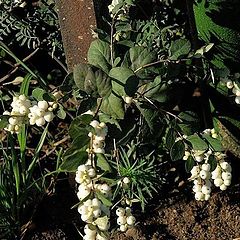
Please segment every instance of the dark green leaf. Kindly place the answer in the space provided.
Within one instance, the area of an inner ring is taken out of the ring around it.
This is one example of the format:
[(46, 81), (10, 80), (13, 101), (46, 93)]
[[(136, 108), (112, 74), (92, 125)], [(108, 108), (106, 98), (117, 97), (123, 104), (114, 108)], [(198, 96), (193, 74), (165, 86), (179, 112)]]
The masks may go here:
[(89, 132), (90, 125), (89, 125), (93, 118), (93, 116), (91, 115), (85, 114), (80, 116), (79, 116), (74, 119), (71, 124), (69, 128), (69, 134), (72, 139), (74, 139), (79, 136), (83, 135), (87, 136)]
[(169, 149), (171, 149), (173, 145), (175, 142), (176, 137), (176, 133), (174, 129), (172, 128), (170, 128), (167, 133), (166, 138), (166, 147)]
[(123, 100), (119, 97), (112, 93), (111, 93), (109, 97), (103, 99), (102, 103), (100, 108), (102, 112), (109, 115), (113, 118), (118, 119), (123, 119), (124, 117), (124, 107)]
[(208, 149), (208, 145), (202, 138), (197, 135), (190, 135), (192, 136), (188, 136), (187, 139), (191, 144), (194, 150), (197, 150), (204, 151)]
[(170, 54), (170, 59), (172, 60), (176, 60), (183, 56), (188, 54), (190, 52), (191, 48), (191, 42), (186, 39), (179, 39), (173, 42), (172, 42), (169, 50)]
[(185, 145), (183, 141), (178, 141), (174, 143), (170, 151), (170, 156), (172, 160), (172, 161), (176, 161), (182, 159), (184, 155), (185, 151)]
[(108, 73), (109, 72), (111, 63), (110, 62), (110, 46), (108, 43), (98, 39), (92, 42), (88, 51), (88, 62), (92, 65), (97, 67), (101, 69), (106, 73)]
[(60, 169), (61, 171), (72, 172), (76, 172), (79, 165), (86, 163), (86, 162), (88, 158), (88, 154), (87, 152), (80, 149), (73, 149), (71, 148), (67, 150), (63, 156), (63, 161), (61, 165), (60, 164)]
[(188, 174), (192, 169), (195, 164), (195, 162), (192, 156), (189, 156), (187, 160), (185, 162), (185, 169)]
[(85, 79), (87, 75), (87, 74), (91, 68), (88, 64), (78, 64), (74, 66), (73, 73), (73, 77), (76, 85), (81, 91), (85, 91), (85, 86), (84, 88), (85, 83)]
[[(129, 51), (129, 55), (131, 63), (131, 67), (134, 71), (138, 70), (138, 75), (139, 74), (141, 73), (139, 70), (141, 68), (147, 64), (154, 62), (156, 59), (156, 55), (154, 51), (151, 51), (146, 48), (138, 46), (134, 47), (132, 47)], [(144, 71), (146, 70), (142, 70), (140, 71)]]
[(112, 90), (120, 96), (132, 96), (136, 93), (139, 82), (138, 78), (137, 78), (132, 70), (128, 68), (124, 67), (117, 67), (110, 70), (109, 75), (112, 79), (113, 77), (112, 86)]
[(216, 169), (217, 165), (217, 161), (214, 155), (210, 155), (208, 159), (208, 163), (210, 164), (210, 171), (214, 171)]
[(52, 102), (56, 100), (53, 94), (45, 92), (42, 97), (43, 97), (44, 100), (50, 102)]

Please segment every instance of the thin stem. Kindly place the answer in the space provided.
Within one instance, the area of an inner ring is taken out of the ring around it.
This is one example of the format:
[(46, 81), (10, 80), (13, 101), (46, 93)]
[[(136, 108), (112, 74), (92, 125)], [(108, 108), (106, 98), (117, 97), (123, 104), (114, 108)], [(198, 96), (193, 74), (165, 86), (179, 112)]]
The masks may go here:
[(143, 69), (154, 66), (155, 65), (162, 63), (167, 63), (165, 62), (170, 63), (170, 62), (179, 63), (181, 61), (187, 61), (188, 59), (173, 60), (167, 59), (162, 59), (151, 63), (149, 63), (138, 68), (133, 72), (136, 73)]

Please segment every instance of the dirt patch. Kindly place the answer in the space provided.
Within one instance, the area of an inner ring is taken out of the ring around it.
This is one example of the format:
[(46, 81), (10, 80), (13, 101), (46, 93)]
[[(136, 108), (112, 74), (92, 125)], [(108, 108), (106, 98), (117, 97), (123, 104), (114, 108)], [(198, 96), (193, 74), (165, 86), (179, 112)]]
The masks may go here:
[(193, 200), (189, 200), (185, 195), (181, 200), (167, 199), (165, 201), (161, 206), (154, 209), (149, 208), (145, 217), (142, 218), (141, 221), (136, 228), (128, 230), (125, 234), (121, 233), (117, 233), (111, 240), (188, 240), (192, 239), (201, 240), (232, 240), (240, 238), (240, 227), (239, 223), (240, 219), (240, 198), (239, 185), (236, 185), (226, 192), (222, 192), (214, 193), (208, 202), (200, 202)]

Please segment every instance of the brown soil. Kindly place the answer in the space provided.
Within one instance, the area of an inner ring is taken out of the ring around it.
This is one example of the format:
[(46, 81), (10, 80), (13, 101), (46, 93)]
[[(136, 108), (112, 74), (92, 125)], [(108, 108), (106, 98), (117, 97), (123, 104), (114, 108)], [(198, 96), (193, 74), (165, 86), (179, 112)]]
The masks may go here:
[[(139, 221), (136, 227), (129, 230), (125, 233), (116, 232), (110, 240), (240, 240), (240, 186), (236, 185), (224, 192), (213, 193), (211, 199), (206, 202), (199, 202), (194, 200), (190, 190), (183, 194), (178, 194), (173, 197), (169, 197), (164, 200), (150, 204), (144, 215), (140, 212), (135, 214)], [(81, 227), (78, 222), (80, 218), (77, 212), (73, 213), (69, 206), (74, 203), (76, 199), (72, 201), (75, 196), (68, 192), (67, 202), (58, 202), (57, 197), (53, 197), (54, 201), (51, 205), (51, 200), (48, 200), (46, 206), (41, 207), (42, 216), (40, 222), (46, 226), (43, 228), (36, 222), (37, 227), (29, 239), (34, 240), (44, 240), (48, 239), (61, 240), (69, 239), (70, 240), (81, 239), (72, 222), (76, 222), (75, 226)], [(62, 219), (57, 221), (59, 211)], [(51, 229), (48, 229), (51, 221)], [(57, 209), (54, 210), (54, 204)], [(62, 194), (58, 197), (62, 198)], [(51, 208), (51, 211), (46, 209)], [(68, 212), (72, 213), (69, 216)]]
[(167, 200), (160, 207), (149, 209), (147, 214), (137, 226), (136, 228), (130, 229), (124, 234), (120, 232), (110, 240), (236, 240), (240, 240), (240, 196), (239, 185), (235, 185), (229, 191), (213, 194), (210, 200), (206, 202), (199, 202), (192, 199), (189, 201), (185, 196), (183, 199), (179, 200), (172, 198)]

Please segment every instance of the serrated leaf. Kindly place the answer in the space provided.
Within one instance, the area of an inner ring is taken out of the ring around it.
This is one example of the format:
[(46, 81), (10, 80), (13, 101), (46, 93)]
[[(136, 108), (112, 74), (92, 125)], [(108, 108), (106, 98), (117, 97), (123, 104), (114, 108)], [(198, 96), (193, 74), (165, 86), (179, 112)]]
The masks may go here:
[(195, 164), (195, 162), (192, 156), (189, 156), (187, 160), (185, 162), (185, 169), (188, 174), (192, 169)]
[(191, 48), (191, 42), (186, 39), (179, 39), (172, 42), (169, 51), (170, 55), (170, 59), (173, 60), (177, 60), (183, 56), (188, 54), (190, 52)]
[(104, 194), (103, 194), (98, 191), (96, 191), (97, 198), (101, 200), (101, 201), (105, 206), (110, 207), (112, 206), (112, 202), (105, 197)]
[(194, 150), (197, 150), (204, 151), (208, 149), (208, 145), (202, 138), (197, 135), (190, 135), (192, 136), (188, 136), (187, 139), (191, 144)]
[(80, 149), (73, 149), (71, 148), (67, 150), (63, 156), (63, 161), (61, 165), (60, 164), (60, 169), (61, 171), (70, 172), (76, 172), (79, 165), (86, 163), (86, 162), (88, 158), (88, 154), (87, 152)]
[(103, 154), (96, 154), (97, 160), (97, 166), (103, 170), (104, 171), (106, 171), (111, 172), (111, 168), (106, 158)]
[(120, 96), (132, 96), (136, 93), (139, 82), (138, 78), (137, 78), (132, 70), (128, 68), (124, 67), (115, 67), (117, 68), (112, 68), (109, 73), (109, 75), (112, 79), (113, 77), (112, 86), (112, 90)]
[(206, 139), (210, 146), (214, 151), (218, 151), (220, 152), (224, 150), (224, 149), (221, 143), (220, 139), (216, 138), (218, 139), (213, 138), (209, 135), (208, 134), (204, 134), (203, 137), (204, 138)]
[(97, 67), (101, 69), (106, 73), (108, 73), (110, 69), (111, 64), (110, 61), (111, 57), (110, 56), (110, 46), (108, 43), (98, 39), (92, 42), (88, 51), (88, 62), (92, 65)]
[(185, 151), (185, 146), (184, 142), (180, 140), (180, 141), (175, 142), (172, 147), (170, 151), (170, 156), (173, 162), (174, 161), (181, 160), (183, 158)]
[(117, 119), (123, 119), (124, 117), (124, 107), (123, 100), (119, 97), (117, 96), (113, 93), (112, 92), (109, 96), (109, 97), (103, 99), (102, 102), (101, 106), (100, 108), (102, 112), (111, 116), (112, 118)]

